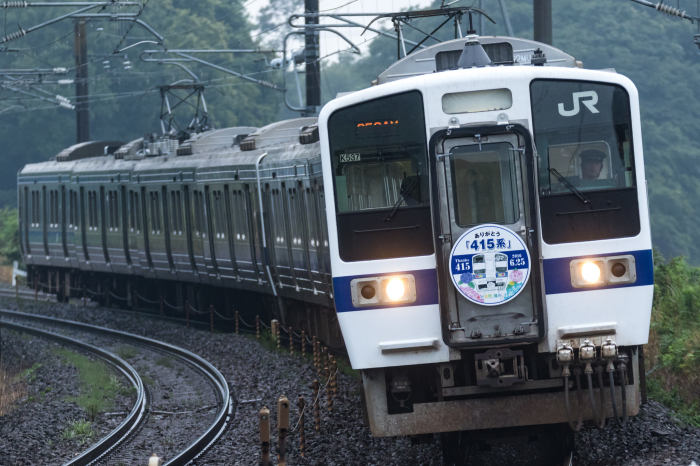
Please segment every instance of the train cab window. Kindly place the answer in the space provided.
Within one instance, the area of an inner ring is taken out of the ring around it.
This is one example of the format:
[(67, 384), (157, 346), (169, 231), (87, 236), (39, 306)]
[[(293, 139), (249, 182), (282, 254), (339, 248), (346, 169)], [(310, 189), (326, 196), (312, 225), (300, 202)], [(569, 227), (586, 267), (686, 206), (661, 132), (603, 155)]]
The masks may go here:
[(514, 153), (511, 144), (504, 143), (462, 146), (453, 147), (450, 153), (453, 192), (454, 190), (456, 224), (463, 227), (485, 223), (514, 224), (519, 218), (519, 214)]
[(428, 177), (425, 126), (422, 95), (417, 90), (366, 102), (336, 111), (328, 121), (336, 207), (340, 258), (345, 261), (397, 258), (432, 254), (434, 249), (430, 219), (430, 198)]
[(622, 86), (595, 82), (555, 80), (534, 80), (531, 84), (531, 94), (535, 142), (539, 156), (539, 192), (543, 240), (549, 244), (610, 239), (635, 236), (640, 232), (640, 225), (632, 137), (632, 124), (629, 96)]

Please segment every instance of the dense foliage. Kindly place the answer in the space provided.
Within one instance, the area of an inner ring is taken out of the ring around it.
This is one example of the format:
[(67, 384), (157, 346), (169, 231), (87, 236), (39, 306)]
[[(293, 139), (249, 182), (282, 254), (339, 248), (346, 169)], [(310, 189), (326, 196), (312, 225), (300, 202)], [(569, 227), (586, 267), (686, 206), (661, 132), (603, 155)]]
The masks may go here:
[[(120, 140), (126, 142), (152, 132), (161, 132), (158, 118), (161, 107), (160, 93), (156, 86), (192, 78), (177, 66), (140, 62), (139, 55), (143, 50), (160, 48), (154, 44), (139, 45), (115, 56), (103, 58), (114, 51), (128, 27), (128, 23), (91, 20), (87, 25), (87, 43), (89, 57), (90, 129), (92, 139)], [(75, 112), (0, 86), (0, 138), (3, 142), (2, 155), (4, 170), (0, 171), (0, 205), (16, 205), (16, 173), (26, 163), (46, 160), (76, 141)], [(142, 15), (143, 20), (164, 36), (168, 48), (205, 49), (228, 48), (254, 49), (259, 45), (252, 31), (254, 27), (247, 17), (241, 0), (210, 0), (195, 2), (184, 0), (159, 0), (148, 4)], [(220, 87), (206, 90), (210, 126), (263, 125), (274, 120), (280, 99), (280, 93), (201, 66), (191, 66), (192, 70), (203, 82), (213, 78)], [(18, 52), (0, 54), (0, 69), (23, 69), (65, 67), (70, 69), (75, 67), (73, 23), (67, 20), (31, 33), (9, 45)], [(66, 8), (27, 8), (4, 10), (8, 34), (15, 31), (18, 23), (25, 29), (73, 10)], [(238, 54), (206, 56), (214, 63), (246, 73), (266, 71), (264, 62), (256, 62), (262, 55)], [(74, 102), (75, 86), (45, 84), (34, 88), (16, 87), (51, 100), (58, 94), (68, 97)], [(141, 41), (155, 39), (145, 29), (135, 25), (121, 48)], [(187, 126), (193, 115), (193, 108), (183, 103), (175, 111), (181, 126)], [(75, 77), (75, 70), (70, 70), (66, 76), (46, 76), (44, 81)], [(173, 107), (178, 100), (170, 96), (170, 102)], [(131, 63), (132, 69), (125, 69), (127, 59)], [(183, 97), (188, 91), (173, 91)], [(27, 111), (21, 107), (44, 109)], [(137, 11), (125, 8), (122, 12)]]
[(700, 268), (691, 266), (681, 257), (675, 258), (666, 263), (658, 252), (655, 255), (655, 288), (650, 340), (647, 350), (647, 369), (650, 373), (648, 383), (650, 395), (678, 411), (681, 416), (696, 426), (700, 426), (700, 387), (697, 382), (700, 378)]
[(12, 265), (13, 261), (21, 261), (21, 255), (19, 241), (18, 222), (17, 209), (11, 209), (7, 208), (0, 210), (0, 265)]

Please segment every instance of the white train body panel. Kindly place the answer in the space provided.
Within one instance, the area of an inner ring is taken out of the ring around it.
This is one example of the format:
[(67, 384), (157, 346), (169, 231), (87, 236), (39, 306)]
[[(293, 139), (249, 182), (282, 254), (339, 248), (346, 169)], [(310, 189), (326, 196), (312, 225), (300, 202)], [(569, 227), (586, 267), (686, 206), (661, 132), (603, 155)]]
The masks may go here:
[[(450, 118), (457, 117), (461, 125), (498, 121), (498, 114), (506, 113), (509, 121), (527, 121), (532, 132), (532, 119), (529, 85), (533, 79), (543, 78), (592, 81), (619, 84), (629, 92), (633, 122), (636, 177), (640, 207), (647, 205), (637, 92), (630, 80), (621, 75), (599, 71), (546, 67), (494, 67), (452, 71), (416, 77), (377, 86), (336, 99), (325, 106), (320, 116), (321, 149), (324, 167), (331, 165), (326, 122), (335, 110), (383, 96), (416, 90), (424, 96), (428, 133), (427, 140), (435, 129), (448, 127)], [(651, 258), (651, 241), (648, 210), (640, 208), (641, 231), (637, 237), (550, 245), (541, 240), (545, 283), (547, 318), (546, 338), (539, 345), (540, 352), (553, 352), (566, 327), (578, 326), (592, 329), (614, 327), (620, 345), (639, 345), (647, 343), (648, 338), (653, 284), (604, 290), (562, 290), (549, 278), (548, 267), (557, 259), (599, 256), (615, 256), (637, 251)], [(437, 321), (439, 317), (437, 306), (421, 306), (421, 313), (411, 313), (413, 320), (407, 326), (401, 313), (412, 308), (393, 307), (389, 310), (347, 310), (337, 304), (341, 325), (353, 367), (360, 369), (450, 361), (449, 353), (444, 346)], [(344, 263), (339, 256), (335, 205), (330, 194), (326, 199), (333, 278), (364, 276), (370, 274), (399, 274), (436, 267), (434, 256)], [(443, 94), (468, 90), (501, 89), (510, 89), (514, 97), (511, 109), (477, 113), (446, 115), (439, 104)], [(435, 349), (382, 355), (380, 348), (384, 341), (438, 340)], [(323, 173), (326, 187), (333, 187), (332, 173), (327, 168)], [(648, 269), (644, 271), (650, 279), (653, 270)]]
[[(442, 52), (407, 57), (381, 75), (379, 85), (332, 100), (320, 113), (319, 127), (336, 310), (352, 366), (362, 371), (369, 423), (375, 436), (411, 434), (567, 422), (559, 350), (573, 347), (574, 358), (580, 358), (578, 346), (595, 345), (596, 365), (603, 364), (602, 345), (612, 342), (629, 363), (629, 378), (624, 381), (628, 414), (636, 415), (639, 405), (639, 348), (648, 341), (653, 291), (653, 263), (637, 89), (628, 78), (614, 73), (568, 66), (497, 66), (430, 72), (422, 63)], [(508, 279), (504, 293), (491, 270), (474, 269), (472, 257), (500, 252), (509, 256)], [(392, 303), (389, 287), (401, 281), (403, 293)], [(481, 215), (483, 205), (493, 206), (497, 221)], [(391, 80), (409, 70), (413, 59), (417, 76)], [(501, 387), (510, 387), (510, 397), (492, 397)], [(529, 259), (511, 246), (521, 241)], [(416, 134), (421, 117), (424, 139)], [(428, 171), (430, 202), (425, 201)], [(379, 232), (391, 232), (383, 243)], [(523, 415), (505, 415), (510, 408)], [(593, 411), (586, 411), (583, 418), (594, 418)], [(438, 387), (432, 385), (437, 372)]]

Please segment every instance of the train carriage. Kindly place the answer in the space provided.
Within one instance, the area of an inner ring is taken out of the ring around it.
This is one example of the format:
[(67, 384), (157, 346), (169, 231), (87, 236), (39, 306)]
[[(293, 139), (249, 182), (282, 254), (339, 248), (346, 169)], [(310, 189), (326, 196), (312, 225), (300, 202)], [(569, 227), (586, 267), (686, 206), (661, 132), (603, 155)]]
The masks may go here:
[[(169, 135), (143, 138), (124, 145), (96, 142), (69, 148), (52, 161), (28, 165), (19, 173), (20, 239), (31, 277), (65, 293), (76, 293), (70, 284), (114, 292), (131, 303), (157, 292), (179, 305), (231, 307), (263, 302), (272, 316), (335, 347), (345, 346), (353, 367), (362, 373), (364, 410), (374, 436), (442, 434), (447, 461), (464, 463), (467, 444), (485, 431), (566, 425), (578, 431), (586, 419), (601, 425), (608, 418), (638, 413), (642, 383), (641, 348), (648, 340), (653, 288), (653, 266), (637, 91), (630, 80), (610, 70), (585, 70), (575, 58), (550, 46), (516, 38), (471, 36), (419, 50), (389, 67), (369, 88), (333, 99), (317, 118), (289, 120), (258, 128), (241, 127), (204, 132), (182, 142)], [(574, 390), (587, 391), (593, 403), (569, 402)]]
[[(322, 109), (319, 126), (328, 198), (327, 206), (336, 307), (353, 368), (361, 369), (371, 429), (374, 435), (402, 435), (566, 423), (579, 430), (577, 415), (602, 422), (617, 413), (637, 414), (640, 401), (639, 348), (647, 342), (653, 289), (653, 270), (637, 92), (631, 81), (615, 72), (581, 69), (575, 59), (549, 47), (506, 38), (473, 38), (437, 45), (404, 58), (380, 76), (379, 85), (333, 100)], [(570, 382), (582, 378), (579, 389), (607, 393), (612, 381), (615, 398), (608, 397), (602, 406), (568, 406), (565, 395)], [(497, 48), (529, 50), (533, 63), (497, 65), (490, 60), (478, 40)], [(499, 276), (507, 274), (507, 281), (489, 277), (496, 269), (496, 253), (508, 259), (498, 261)], [(604, 381), (593, 372), (607, 372)]]

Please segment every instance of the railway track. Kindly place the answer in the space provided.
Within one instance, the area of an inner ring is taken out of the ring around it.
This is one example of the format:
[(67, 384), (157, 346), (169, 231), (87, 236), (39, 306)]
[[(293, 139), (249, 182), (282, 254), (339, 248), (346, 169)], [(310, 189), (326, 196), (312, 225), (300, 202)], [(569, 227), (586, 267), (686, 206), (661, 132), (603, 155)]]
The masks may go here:
[[(198, 355), (173, 345), (128, 333), (73, 321), (0, 309), (0, 314), (2, 326), (73, 345), (98, 356), (114, 365), (133, 383), (137, 390), (137, 402), (132, 410), (117, 428), (78, 457), (71, 460), (67, 465), (110, 464), (129, 464), (123, 462), (127, 445), (140, 435), (151, 414), (166, 415), (179, 414), (153, 411), (148, 388), (136, 370), (122, 359), (93, 345), (80, 341), (76, 341), (75, 337), (63, 335), (9, 321), (7, 319), (26, 321), (40, 325), (59, 326), (72, 331), (84, 332), (90, 335), (99, 335), (115, 341), (126, 342), (172, 359), (180, 366), (185, 366), (203, 376), (213, 389), (216, 409), (214, 417), (204, 432), (184, 448), (172, 456), (165, 464), (175, 466), (187, 464), (208, 449), (221, 434), (232, 419), (233, 403), (226, 380), (216, 368)], [(140, 450), (139, 461), (143, 461), (144, 450)], [(182, 367), (176, 367), (178, 374), (182, 374)]]

